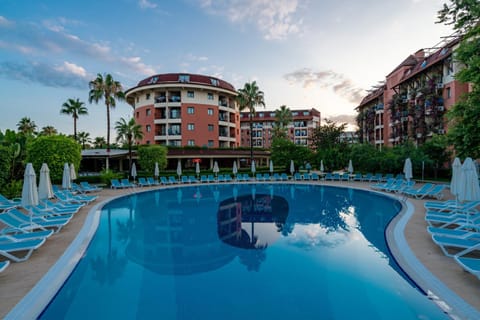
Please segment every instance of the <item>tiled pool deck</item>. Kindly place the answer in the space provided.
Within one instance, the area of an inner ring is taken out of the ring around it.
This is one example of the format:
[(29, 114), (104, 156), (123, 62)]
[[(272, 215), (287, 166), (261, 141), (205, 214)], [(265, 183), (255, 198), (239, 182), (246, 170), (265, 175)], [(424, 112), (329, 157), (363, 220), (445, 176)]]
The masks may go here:
[[(423, 206), (424, 201), (408, 198), (403, 217), (399, 216), (396, 222), (398, 227), (387, 232), (387, 238), (393, 239), (399, 245), (392, 247), (392, 251), (402, 252), (402, 256), (399, 260), (405, 270), (413, 272), (412, 276), (416, 282), (424, 288), (432, 290), (435, 295), (439, 297), (439, 304), (448, 310), (442, 303), (443, 299), (450, 299), (455, 310), (449, 310), (454, 315), (459, 315), (459, 318), (474, 318), (480, 309), (480, 280), (460, 268), (452, 258), (446, 257), (443, 253), (432, 241), (426, 230), (426, 223), (424, 219), (425, 210)], [(83, 225), (86, 217), (91, 208), (100, 202), (130, 191), (105, 189), (100, 192), (97, 201), (83, 208), (60, 233), (54, 235), (39, 249), (34, 252), (28, 261), (20, 263), (12, 263), (0, 276), (0, 318), (4, 318), (7, 313), (25, 296), (53, 265), (60, 257), (74, 239)], [(356, 188), (370, 190), (368, 183), (356, 182), (319, 182), (326, 185), (352, 186)]]

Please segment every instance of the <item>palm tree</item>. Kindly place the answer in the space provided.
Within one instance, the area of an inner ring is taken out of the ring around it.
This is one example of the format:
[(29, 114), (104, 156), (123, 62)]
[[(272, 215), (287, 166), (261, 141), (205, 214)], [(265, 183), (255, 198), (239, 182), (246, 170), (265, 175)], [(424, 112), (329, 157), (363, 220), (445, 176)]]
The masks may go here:
[(36, 132), (37, 126), (34, 121), (27, 117), (23, 117), (17, 124), (17, 127), (18, 131), (26, 135), (34, 135)]
[(249, 83), (245, 83), (244, 88), (238, 90), (237, 101), (239, 106), (239, 110), (242, 111), (248, 109), (249, 113), (250, 125), (250, 157), (251, 163), (253, 160), (253, 124), (253, 118), (255, 114), (255, 106), (261, 106), (265, 107), (264, 96), (263, 91), (260, 91), (258, 86), (254, 80), (253, 82)]
[(63, 103), (62, 107), (60, 111), (61, 114), (69, 115), (73, 115), (72, 116), (74, 120), (74, 138), (76, 142), (77, 140), (77, 120), (80, 115), (87, 115), (89, 110), (85, 107), (83, 102), (82, 102), (77, 98), (76, 100), (72, 99), (68, 99), (67, 102)]
[(50, 136), (57, 135), (58, 132), (57, 129), (52, 126), (49, 125), (42, 128), (41, 132), (39, 134), (43, 136)]
[(132, 158), (132, 146), (135, 140), (139, 140), (143, 138), (142, 126), (136, 123), (134, 118), (132, 118), (127, 122), (124, 118), (120, 118), (120, 120), (115, 123), (115, 129), (117, 132), (117, 140), (124, 143), (128, 145), (129, 155), (129, 169), (131, 172)]
[(276, 121), (275, 119), (274, 136), (276, 137), (283, 138), (287, 138), (288, 134), (287, 133), (287, 129), (288, 125), (292, 122), (292, 114), (290, 109), (284, 105), (282, 105), (279, 109), (275, 110), (275, 115)]
[(110, 140), (110, 108), (114, 108), (116, 105), (116, 101), (122, 101), (125, 97), (122, 86), (119, 82), (114, 80), (110, 74), (106, 74), (105, 77), (100, 74), (97, 74), (97, 78), (89, 82), (89, 103), (93, 102), (98, 103), (103, 97), (106, 106), (107, 112), (107, 153), (106, 170), (108, 170), (109, 162)]
[(102, 148), (106, 145), (106, 141), (104, 137), (95, 137), (94, 142), (93, 140), (94, 148), (98, 149)]
[(78, 133), (78, 142), (82, 145), (82, 149), (85, 149), (86, 145), (87, 143), (88, 145), (91, 141), (90, 138), (90, 134), (87, 132), (82, 131)]

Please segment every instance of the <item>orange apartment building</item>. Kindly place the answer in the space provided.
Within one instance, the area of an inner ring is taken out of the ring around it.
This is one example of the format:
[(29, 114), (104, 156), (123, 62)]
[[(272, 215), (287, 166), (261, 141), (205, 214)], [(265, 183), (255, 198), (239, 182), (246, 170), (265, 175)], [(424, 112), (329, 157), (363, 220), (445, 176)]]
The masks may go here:
[(234, 148), (240, 146), (240, 119), (238, 109), (235, 100), (237, 94), (234, 86), (223, 80), (211, 76), (183, 73), (170, 73), (154, 75), (142, 80), (134, 87), (126, 90), (126, 100), (134, 109), (134, 116), (137, 124), (141, 124), (144, 137), (140, 144), (157, 144), (169, 146), (196, 146), (214, 148)]
[[(266, 148), (270, 148), (273, 136), (273, 129), (275, 122), (275, 111), (257, 111), (253, 118), (253, 131), (250, 135), (250, 125), (249, 112), (243, 112), (240, 114), (241, 132), (241, 146), (246, 147), (250, 147), (250, 139), (253, 138), (253, 147)], [(292, 142), (298, 145), (308, 146), (310, 143), (310, 137), (314, 129), (320, 126), (321, 122), (321, 113), (313, 107), (312, 109), (292, 110), (292, 121), (287, 128), (288, 128), (288, 135)]]
[(359, 141), (373, 144), (378, 147), (402, 144), (408, 141), (420, 145), (435, 134), (445, 134), (447, 129), (445, 113), (460, 97), (463, 93), (468, 92), (469, 86), (454, 79), (454, 75), (460, 70), (461, 66), (453, 60), (453, 53), (458, 45), (460, 38), (455, 38), (441, 44), (433, 49), (422, 49), (408, 57), (386, 76), (385, 80), (373, 87), (356, 108), (358, 112), (357, 123), (359, 127)]

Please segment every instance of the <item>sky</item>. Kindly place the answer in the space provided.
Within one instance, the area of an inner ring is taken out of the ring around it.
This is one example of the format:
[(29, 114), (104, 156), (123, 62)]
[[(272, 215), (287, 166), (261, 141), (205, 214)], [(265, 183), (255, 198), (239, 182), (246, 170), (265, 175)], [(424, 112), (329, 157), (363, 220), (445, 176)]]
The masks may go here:
[[(0, 131), (15, 130), (20, 119), (28, 116), (38, 127), (53, 126), (61, 133), (73, 134), (73, 118), (60, 114), (61, 105), (72, 97), (85, 102), (89, 115), (78, 118), (77, 130), (89, 132), (92, 139), (99, 136), (106, 137), (106, 108), (104, 103), (88, 104), (88, 82), (99, 74), (110, 74), (123, 85), (124, 91), (134, 86), (141, 80), (157, 73), (194, 73), (218, 77), (234, 85), (236, 89), (242, 88), (246, 82), (256, 81), (265, 96), (266, 110), (274, 110), (285, 104), (292, 110), (316, 108), (326, 118), (339, 122), (354, 123), (355, 110), (367, 90), (379, 82), (409, 55), (422, 48), (431, 48), (452, 32), (449, 27), (435, 23), (437, 12), (447, 0), (188, 0), (120, 0), (48, 1), (0, 0)], [(128, 120), (132, 115), (133, 107), (121, 101), (111, 112), (112, 137), (114, 124), (122, 117)]]

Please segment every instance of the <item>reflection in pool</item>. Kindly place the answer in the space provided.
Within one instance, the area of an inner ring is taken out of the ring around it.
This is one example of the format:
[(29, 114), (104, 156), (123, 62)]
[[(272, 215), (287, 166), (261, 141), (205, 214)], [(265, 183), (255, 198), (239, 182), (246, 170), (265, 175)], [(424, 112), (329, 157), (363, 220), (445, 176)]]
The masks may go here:
[(299, 318), (310, 319), (446, 319), (445, 315), (404, 277), (390, 254), (385, 242), (384, 231), (390, 219), (402, 208), (397, 201), (365, 191), (316, 185), (262, 184), (238, 184), (234, 185), (209, 185), (167, 189), (132, 195), (112, 201), (103, 208), (99, 228), (85, 255), (61, 290), (41, 316), (45, 319), (112, 319), (152, 318), (171, 319), (295, 319)]

